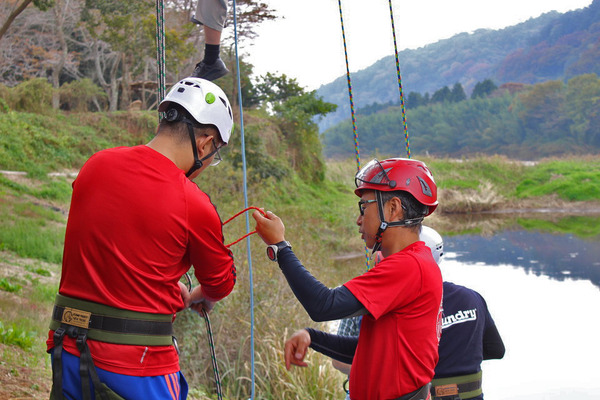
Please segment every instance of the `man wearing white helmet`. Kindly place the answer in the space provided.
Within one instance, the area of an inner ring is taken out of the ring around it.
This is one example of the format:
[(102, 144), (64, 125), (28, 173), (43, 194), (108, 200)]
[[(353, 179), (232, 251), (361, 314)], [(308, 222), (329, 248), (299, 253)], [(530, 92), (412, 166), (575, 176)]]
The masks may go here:
[[(211, 82), (196, 78), (186, 78), (175, 84), (158, 108), (165, 116), (159, 125), (156, 136), (146, 145), (108, 149), (96, 153), (85, 163), (73, 184), (73, 193), (66, 231), (61, 281), (52, 317), (47, 345), (53, 361), (53, 386), (51, 399), (92, 399), (94, 390), (96, 399), (186, 399), (188, 386), (180, 371), (178, 355), (172, 329), (175, 314), (191, 304), (194, 309), (212, 309), (214, 303), (228, 295), (234, 287), (236, 275), (232, 254), (224, 244), (220, 217), (210, 199), (192, 180), (209, 166), (217, 163), (219, 148), (227, 144), (234, 126), (230, 104), (222, 90)], [(192, 267), (200, 285), (190, 293), (178, 280)]]
[[(434, 378), (432, 382), (431, 395), (433, 400), (456, 400), (465, 399), (482, 400), (483, 396), (481, 384), (482, 380), (481, 364), (483, 360), (504, 358), (505, 349), (502, 339), (493, 320), (483, 297), (477, 292), (471, 289), (448, 281), (443, 281), (443, 314), (441, 339), (439, 345), (439, 360), (436, 366)], [(444, 251), (443, 240), (436, 230), (423, 225), (420, 237), (431, 250), (435, 260), (439, 264)]]
[[(432, 400), (459, 400), (464, 399), (483, 400), (481, 364), (483, 360), (504, 358), (505, 349), (502, 339), (493, 320), (483, 297), (477, 292), (471, 289), (448, 281), (443, 281), (443, 309), (442, 332), (439, 348), (439, 359), (432, 382), (431, 392)], [(443, 241), (441, 237), (435, 230), (428, 228), (428, 232), (422, 231), (422, 238), (431, 249), (434, 256), (439, 264), (439, 259), (443, 253)]]

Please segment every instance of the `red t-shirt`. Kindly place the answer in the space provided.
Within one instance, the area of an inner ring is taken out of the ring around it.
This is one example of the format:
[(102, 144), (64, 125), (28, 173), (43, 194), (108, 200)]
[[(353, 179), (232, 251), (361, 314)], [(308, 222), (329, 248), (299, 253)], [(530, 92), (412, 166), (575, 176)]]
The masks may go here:
[(442, 279), (440, 270), (433, 258), (430, 250), (423, 242), (419, 241), (394, 254), (387, 257), (366, 273), (349, 281), (345, 285), (371, 314), (363, 316), (357, 348), (352, 364), (349, 389), (353, 400), (382, 400), (393, 399), (416, 390), (431, 381), (438, 358), (438, 346), (441, 330)]
[[(73, 184), (73, 192), (67, 225), (59, 294), (132, 311), (173, 315), (183, 307), (178, 281), (191, 265), (195, 265), (195, 274), (206, 295), (218, 300), (228, 295), (234, 288), (236, 273), (231, 252), (224, 245), (221, 220), (209, 197), (204, 193), (169, 159), (147, 146), (112, 148), (96, 153), (85, 164)], [(88, 343), (96, 366), (117, 373), (139, 376), (157, 376), (179, 371), (178, 356), (173, 346), (141, 346), (119, 345), (89, 340)], [(72, 354), (80, 355), (72, 338), (65, 338), (64, 348)], [(53, 347), (52, 330), (47, 343), (49, 350)]]

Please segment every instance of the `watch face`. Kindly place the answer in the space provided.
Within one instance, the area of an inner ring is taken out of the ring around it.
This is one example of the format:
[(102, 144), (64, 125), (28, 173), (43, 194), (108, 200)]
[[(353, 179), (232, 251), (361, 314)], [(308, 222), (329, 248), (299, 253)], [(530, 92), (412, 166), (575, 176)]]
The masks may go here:
[(275, 246), (268, 246), (267, 249), (266, 248), (268, 258), (274, 261), (276, 261), (277, 257), (277, 247)]

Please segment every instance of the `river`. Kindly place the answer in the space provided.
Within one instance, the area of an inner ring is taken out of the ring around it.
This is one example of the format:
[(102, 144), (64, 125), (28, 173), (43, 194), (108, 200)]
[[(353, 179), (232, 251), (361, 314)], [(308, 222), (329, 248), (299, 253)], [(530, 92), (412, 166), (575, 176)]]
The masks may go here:
[(600, 346), (598, 342), (600, 327), (598, 312), (600, 304), (600, 237), (596, 236), (584, 240), (569, 234), (554, 234), (520, 230), (498, 232), (490, 237), (471, 235), (445, 237), (445, 253), (440, 264), (444, 279), (472, 288), (484, 297), (506, 346), (506, 354), (503, 360), (488, 360), (483, 363), (483, 389), (486, 400), (510, 399), (514, 400), (537, 399), (551, 400), (566, 399), (600, 399)]

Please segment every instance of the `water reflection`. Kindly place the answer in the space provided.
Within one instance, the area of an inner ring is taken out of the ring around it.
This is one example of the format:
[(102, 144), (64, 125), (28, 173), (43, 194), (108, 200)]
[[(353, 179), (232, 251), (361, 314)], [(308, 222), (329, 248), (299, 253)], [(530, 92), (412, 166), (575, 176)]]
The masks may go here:
[(600, 238), (582, 240), (570, 234), (555, 234), (521, 231), (506, 231), (497, 233), (490, 237), (484, 237), (475, 235), (447, 236), (444, 239), (446, 251), (454, 253), (457, 260), (465, 264), (482, 263), (489, 265), (507, 264), (519, 267), (538, 276), (543, 275), (561, 281), (568, 279), (583, 279), (591, 281), (596, 287), (600, 288)]
[[(448, 250), (440, 265), (444, 279), (472, 288), (482, 294), (497, 325), (507, 349), (505, 359), (483, 361), (483, 388), (486, 400), (519, 400), (532, 399), (555, 400), (588, 400), (600, 398), (600, 375), (597, 361), (600, 357), (600, 346), (596, 343), (600, 326), (597, 316), (597, 310), (600, 305), (600, 290), (589, 281), (565, 279), (565, 274), (547, 274), (548, 271), (562, 271), (565, 266), (555, 268), (541, 249), (551, 252), (551, 246), (545, 245), (540, 247), (525, 244), (517, 239), (530, 236), (503, 234), (493, 239), (479, 240), (475, 237), (469, 240), (469, 249), (477, 248), (478, 258), (472, 251), (457, 253)], [(503, 264), (496, 261), (489, 263), (484, 261), (507, 253), (514, 254), (510, 248), (514, 243), (515, 261)], [(452, 238), (453, 247), (459, 246), (463, 239)], [(579, 270), (568, 263), (572, 276)], [(484, 247), (494, 252), (485, 254)], [(581, 278), (586, 274), (577, 272)]]

